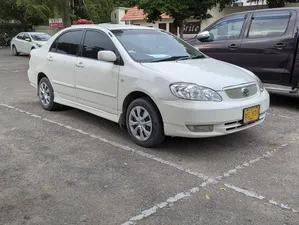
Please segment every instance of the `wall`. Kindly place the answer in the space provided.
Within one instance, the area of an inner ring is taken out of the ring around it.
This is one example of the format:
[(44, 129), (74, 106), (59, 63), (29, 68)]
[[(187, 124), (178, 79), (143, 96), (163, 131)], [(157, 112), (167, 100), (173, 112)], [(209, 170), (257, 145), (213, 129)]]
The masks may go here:
[(116, 8), (116, 9), (112, 11), (111, 16), (111, 22), (115, 24), (124, 24), (126, 23), (120, 20), (124, 17), (124, 16), (126, 12), (127, 8), (121, 7), (120, 7)]

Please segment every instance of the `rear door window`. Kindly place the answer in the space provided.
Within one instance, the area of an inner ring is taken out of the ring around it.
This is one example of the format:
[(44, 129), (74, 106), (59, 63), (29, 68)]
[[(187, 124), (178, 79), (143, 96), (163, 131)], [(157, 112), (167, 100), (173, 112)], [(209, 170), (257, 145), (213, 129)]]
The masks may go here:
[(270, 12), (254, 13), (252, 17), (251, 22), (250, 28), (248, 34), (248, 38), (258, 38), (277, 37), (283, 35), (286, 31), (288, 26), (291, 14), (289, 11), (281, 11), (279, 12)]
[(59, 40), (54, 41), (53, 45), (51, 47), (50, 51), (62, 54), (71, 55), (76, 56), (78, 52), (80, 44), (82, 38), (83, 32), (82, 30), (76, 30), (74, 31), (70, 31), (63, 34), (57, 39)]
[(17, 38), (17, 39), (22, 40), (24, 40), (24, 33), (22, 33), (18, 35)]

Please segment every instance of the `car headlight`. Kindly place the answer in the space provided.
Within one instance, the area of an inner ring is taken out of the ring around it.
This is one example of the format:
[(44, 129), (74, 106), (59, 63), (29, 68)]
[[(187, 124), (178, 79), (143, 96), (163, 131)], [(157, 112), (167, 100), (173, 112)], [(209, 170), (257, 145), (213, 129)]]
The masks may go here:
[(190, 83), (174, 83), (170, 85), (170, 89), (173, 95), (179, 98), (186, 99), (186, 100), (205, 101), (214, 101), (218, 102), (222, 101), (222, 98), (216, 91), (206, 87), (200, 86), (196, 84)]
[(256, 77), (258, 84), (259, 89), (262, 93), (264, 90), (264, 85), (260, 79), (256, 76)]

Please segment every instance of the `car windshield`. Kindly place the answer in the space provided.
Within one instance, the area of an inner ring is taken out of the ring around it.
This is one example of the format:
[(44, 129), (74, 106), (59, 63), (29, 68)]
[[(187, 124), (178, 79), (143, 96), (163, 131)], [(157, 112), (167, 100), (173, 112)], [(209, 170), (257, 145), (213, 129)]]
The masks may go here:
[(46, 34), (31, 34), (32, 39), (36, 41), (47, 41), (52, 37), (50, 35)]
[(201, 58), (205, 58), (205, 56), (198, 50), (185, 42), (179, 38), (164, 31), (151, 29), (126, 29), (122, 30), (113, 30), (112, 32), (118, 39), (123, 46), (134, 60), (138, 62), (155, 62), (164, 61), (179, 60)]

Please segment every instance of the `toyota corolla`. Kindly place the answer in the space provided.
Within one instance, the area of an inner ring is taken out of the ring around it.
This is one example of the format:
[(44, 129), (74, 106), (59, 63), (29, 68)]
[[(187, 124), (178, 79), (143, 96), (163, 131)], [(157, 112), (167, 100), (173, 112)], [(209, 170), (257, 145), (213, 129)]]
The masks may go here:
[(179, 38), (165, 31), (156, 29), (136, 26), (102, 24), (104, 25), (76, 25), (61, 31), (55, 35), (42, 47), (31, 52), (30, 65), (28, 72), (29, 81), (36, 89), (42, 107), (47, 110), (55, 110), (58, 105), (65, 105), (80, 109), (118, 123), (128, 131), (129, 135), (135, 143), (145, 147), (152, 147), (161, 143), (166, 136), (176, 136), (194, 138), (210, 137), (228, 134), (250, 128), (263, 122), (265, 114), (269, 107), (269, 96), (262, 83), (252, 72), (234, 65), (210, 58)]

